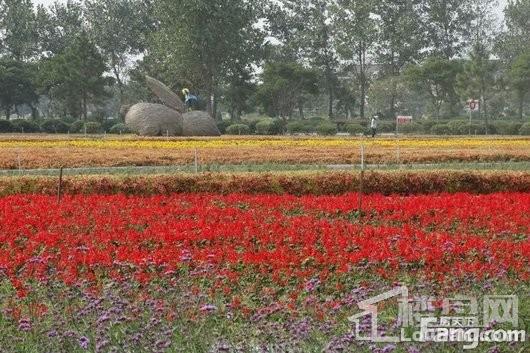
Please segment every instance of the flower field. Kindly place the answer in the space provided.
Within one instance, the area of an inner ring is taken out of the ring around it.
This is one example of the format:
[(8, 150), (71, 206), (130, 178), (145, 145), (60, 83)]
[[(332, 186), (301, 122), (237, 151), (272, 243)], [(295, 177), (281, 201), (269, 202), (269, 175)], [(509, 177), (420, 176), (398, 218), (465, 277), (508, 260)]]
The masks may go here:
[(11, 137), (1, 136), (0, 141), (0, 169), (104, 166), (108, 167), (117, 166), (176, 165), (193, 163), (195, 151), (197, 150), (201, 164), (261, 164), (265, 163), (302, 164), (347, 164), (360, 162), (360, 145), (366, 146), (366, 163), (402, 163), (524, 161), (530, 161), (530, 138), (413, 138), (397, 139), (393, 137), (375, 139), (355, 138), (318, 138), (314, 137), (280, 138), (275, 137), (265, 138), (238, 137), (183, 139), (167, 138), (139, 138), (125, 137), (121, 138), (41, 137)]
[[(530, 193), (503, 192), (480, 195), (465, 193), (399, 196), (363, 195), (361, 210), (357, 193), (336, 196), (249, 194), (176, 194), (145, 196), (105, 195), (66, 195), (59, 206), (55, 196), (14, 194), (0, 199), (0, 328), (0, 352), (62, 351), (67, 352), (323, 352), (459, 352), (459, 345), (376, 345), (355, 341), (347, 317), (357, 312), (356, 303), (400, 283), (430, 295), (456, 293), (494, 293), (506, 291), (520, 295), (522, 319), (528, 324), (530, 266)], [(505, 352), (523, 352), (524, 343), (502, 346)], [(491, 352), (501, 346), (483, 345), (480, 351)], [(397, 323), (390, 321), (383, 326), (390, 331)]]
[[(266, 169), (267, 164), (358, 164), (361, 145), (365, 147), (366, 164), (424, 163), (497, 161), (504, 162), (530, 161), (530, 139), (466, 138), (371, 139), (351, 138), (263, 138), (167, 139), (4, 136), (0, 138), (0, 169), (20, 169), (0, 178), (0, 353), (85, 352), (280, 353), (420, 353), (462, 353), (462, 343), (374, 343), (361, 340), (349, 318), (361, 312), (357, 303), (405, 285), (417, 301), (432, 297), (431, 316), (442, 312), (441, 298), (458, 296), (517, 295), (520, 328), (530, 332), (530, 176), (529, 170), (511, 171), (442, 170), (338, 171), (331, 170), (278, 172)], [(242, 171), (231, 173), (181, 173), (135, 176), (129, 175), (63, 176), (59, 198), (57, 176), (23, 176), (25, 168), (191, 165), (197, 150), (201, 165), (242, 165)], [(378, 333), (384, 336), (399, 335), (401, 312), (397, 301), (387, 301), (379, 310)], [(481, 343), (474, 353), (526, 353), (527, 342)], [(505, 323), (492, 320), (483, 323), (494, 329), (507, 328)], [(265, 166), (261, 173), (244, 170), (255, 163)], [(359, 323), (362, 332), (367, 333), (371, 323), (365, 319)]]

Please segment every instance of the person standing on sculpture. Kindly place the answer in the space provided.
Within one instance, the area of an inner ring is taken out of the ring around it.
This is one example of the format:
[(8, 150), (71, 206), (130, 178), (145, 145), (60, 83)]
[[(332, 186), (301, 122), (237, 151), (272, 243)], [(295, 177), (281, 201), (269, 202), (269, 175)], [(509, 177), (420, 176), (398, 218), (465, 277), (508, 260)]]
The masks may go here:
[(186, 88), (185, 87), (182, 91), (183, 94), (185, 98), (185, 103), (188, 110), (188, 111), (192, 111), (197, 109), (198, 105), (198, 97), (190, 93), (190, 90)]

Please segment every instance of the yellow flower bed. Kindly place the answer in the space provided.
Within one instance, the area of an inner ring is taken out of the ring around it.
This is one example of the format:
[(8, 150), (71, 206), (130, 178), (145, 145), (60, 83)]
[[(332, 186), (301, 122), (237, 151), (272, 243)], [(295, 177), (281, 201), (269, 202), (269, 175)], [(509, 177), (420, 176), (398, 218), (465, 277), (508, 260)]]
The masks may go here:
[(182, 149), (205, 148), (227, 148), (240, 147), (249, 148), (272, 147), (298, 147), (302, 148), (321, 147), (348, 147), (352, 148), (364, 145), (368, 147), (393, 148), (397, 146), (405, 148), (442, 148), (446, 149), (473, 148), (519, 148), (523, 149), (530, 148), (530, 138), (512, 138), (508, 139), (498, 138), (408, 138), (404, 139), (390, 138), (369, 139), (355, 138), (245, 138), (228, 138), (183, 139), (144, 139), (140, 138), (110, 139), (16, 139), (0, 140), (0, 148), (66, 148), (71, 147), (75, 148), (128, 149)]

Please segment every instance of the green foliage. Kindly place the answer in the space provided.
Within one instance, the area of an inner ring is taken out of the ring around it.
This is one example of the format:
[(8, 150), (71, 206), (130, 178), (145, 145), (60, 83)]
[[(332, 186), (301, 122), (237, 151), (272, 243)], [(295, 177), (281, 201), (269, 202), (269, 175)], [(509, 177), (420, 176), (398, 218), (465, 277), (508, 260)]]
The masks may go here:
[(412, 123), (403, 124), (399, 126), (399, 131), (400, 133), (411, 134), (419, 134), (423, 132), (424, 128), (422, 124), (415, 122), (410, 122)]
[(41, 130), (44, 132), (49, 133), (68, 133), (70, 128), (68, 124), (63, 121), (59, 119), (50, 119), (42, 122), (41, 126)]
[(286, 125), (286, 129), (289, 134), (306, 133), (310, 133), (315, 131), (315, 128), (309, 122), (305, 121), (292, 121), (294, 122), (290, 122)]
[(127, 134), (131, 133), (131, 131), (127, 126), (126, 124), (121, 123), (114, 125), (108, 132), (111, 134)]
[(519, 131), (519, 134), (525, 136), (530, 136), (530, 123), (526, 123), (522, 125)]
[(431, 129), (431, 134), (436, 135), (450, 135), (452, 134), (452, 130), (451, 129), (447, 124), (435, 124)]
[(349, 123), (351, 124), (347, 124), (345, 128), (346, 132), (353, 136), (360, 134), (362, 134), (367, 130), (363, 126), (357, 123)]
[(270, 129), (270, 133), (273, 135), (282, 135), (285, 133), (286, 127), (286, 121), (282, 119), (274, 119), (272, 125)]
[(378, 125), (378, 132), (385, 133), (395, 133), (396, 131), (396, 124), (395, 122), (387, 121), (380, 121)]
[(244, 124), (235, 124), (228, 126), (226, 129), (226, 134), (229, 135), (248, 135), (250, 132), (249, 126)]
[(518, 123), (502, 121), (499, 121), (494, 123), (495, 128), (497, 132), (497, 134), (504, 135), (518, 135), (521, 128), (523, 124), (522, 123)]
[(226, 128), (228, 127), (229, 123), (227, 121), (221, 120), (217, 122), (217, 126), (222, 135), (226, 133)]
[(11, 121), (13, 126), (13, 130), (14, 132), (23, 133), (36, 133), (41, 131), (40, 127), (36, 122), (23, 119), (15, 119)]
[(15, 131), (11, 122), (7, 120), (0, 120), (0, 133), (9, 133)]
[(420, 65), (411, 66), (406, 70), (405, 75), (408, 82), (416, 93), (421, 94), (427, 93), (430, 100), (432, 109), (435, 117), (440, 117), (440, 112), (443, 104), (448, 103), (454, 105), (457, 100), (456, 98), (455, 83), (457, 75), (462, 72), (462, 66), (460, 62), (455, 60), (449, 60), (438, 57), (430, 57)]
[(261, 135), (271, 135), (272, 133), (273, 121), (269, 119), (270, 120), (263, 120), (258, 122), (255, 127), (256, 127), (256, 131), (255, 129), (256, 134)]
[(317, 73), (313, 70), (307, 69), (301, 65), (296, 63), (267, 63), (262, 74), (262, 85), (258, 88), (257, 95), (257, 100), (263, 107), (269, 116), (278, 117), (288, 117), (292, 116), (294, 110), (303, 98), (305, 94), (313, 95), (318, 93), (318, 78)]
[(467, 44), (465, 40), (469, 37), (469, 30), (474, 14), (470, 14), (470, 0), (446, 0), (442, 1), (434, 0), (422, 0), (420, 7), (420, 11), (425, 19), (425, 28), (427, 32), (428, 43), (434, 53), (448, 59), (450, 59), (458, 55), (463, 51)]
[(138, 55), (147, 45), (149, 32), (153, 29), (152, 6), (150, 2), (139, 0), (85, 0), (85, 6), (86, 10), (85, 15), (89, 25), (89, 34), (91, 39), (100, 49), (107, 64), (111, 68), (119, 87), (121, 95), (123, 96), (124, 84), (123, 79), (129, 56)]
[(516, 92), (519, 100), (519, 117), (522, 121), (524, 112), (523, 111), (525, 98), (530, 92), (530, 48), (527, 52), (518, 56), (513, 64), (510, 69), (509, 73), (509, 77), (511, 85)]
[(106, 132), (110, 131), (111, 128), (116, 125), (122, 123), (122, 121), (118, 119), (103, 119), (101, 123), (101, 127), (102, 131), (106, 131)]
[(88, 107), (88, 103), (94, 103), (107, 96), (105, 89), (106, 85), (111, 85), (113, 80), (103, 76), (107, 69), (102, 57), (95, 46), (89, 39), (86, 33), (82, 33), (63, 53), (54, 57), (50, 60), (46, 62), (41, 73), (42, 85), (49, 94), (57, 100), (61, 101), (72, 116), (78, 117), (82, 116), (87, 121)]
[(446, 124), (450, 131), (452, 135), (467, 135), (469, 132), (469, 122), (460, 120), (452, 120)]
[(69, 132), (75, 134), (80, 133), (84, 133), (85, 122), (82, 120), (77, 120), (71, 124), (70, 127)]
[(99, 122), (95, 122), (91, 121), (90, 122), (86, 122), (84, 127), (86, 131), (87, 134), (96, 134), (101, 132), (102, 130), (102, 126)]
[(29, 64), (9, 59), (0, 59), (0, 105), (5, 112), (7, 118), (9, 119), (12, 109), (16, 105), (26, 104), (33, 106), (38, 100), (35, 84), (35, 67)]
[(9, 57), (17, 61), (21, 62), (35, 55), (38, 51), (38, 37), (36, 17), (33, 8), (33, 4), (31, 0), (4, 0), (0, 2), (0, 29), (2, 29), (2, 39), (0, 47), (1, 51), (6, 51)]
[[(149, 57), (146, 58), (153, 70), (170, 84), (187, 84), (197, 91), (205, 91), (204, 97), (215, 96), (222, 82), (227, 82), (231, 74), (242, 71), (256, 60), (264, 38), (263, 31), (255, 25), (258, 14), (257, 1), (238, 1), (228, 0), (206, 1), (184, 0), (162, 0), (155, 2), (154, 14), (158, 29), (153, 35), (150, 42)], [(213, 113), (213, 107), (208, 99), (208, 110)], [(176, 82), (177, 76), (182, 82)]]
[(325, 122), (327, 123), (323, 123), (318, 126), (317, 131), (320, 134), (318, 135), (329, 136), (336, 135), (338, 132), (337, 125), (329, 122)]

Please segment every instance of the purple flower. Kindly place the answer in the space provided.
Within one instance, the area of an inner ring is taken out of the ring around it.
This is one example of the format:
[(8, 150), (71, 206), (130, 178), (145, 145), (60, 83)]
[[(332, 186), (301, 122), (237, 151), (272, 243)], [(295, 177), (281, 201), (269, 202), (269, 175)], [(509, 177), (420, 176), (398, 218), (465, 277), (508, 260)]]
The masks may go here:
[(396, 348), (396, 346), (394, 345), (390, 344), (388, 345), (384, 347), (383, 346), (382, 353), (389, 353), (393, 352)]
[(214, 305), (209, 304), (202, 306), (200, 309), (201, 312), (206, 312), (208, 313), (213, 312), (217, 310), (217, 307)]
[(407, 349), (407, 353), (420, 353), (419, 349), (415, 347), (410, 347)]
[(31, 330), (32, 328), (31, 321), (28, 319), (21, 319), (20, 321), (19, 319), (19, 324), (18, 328), (20, 331), (27, 332)]
[(88, 338), (84, 336), (81, 336), (78, 341), (79, 345), (82, 349), (87, 350), (90, 342)]

